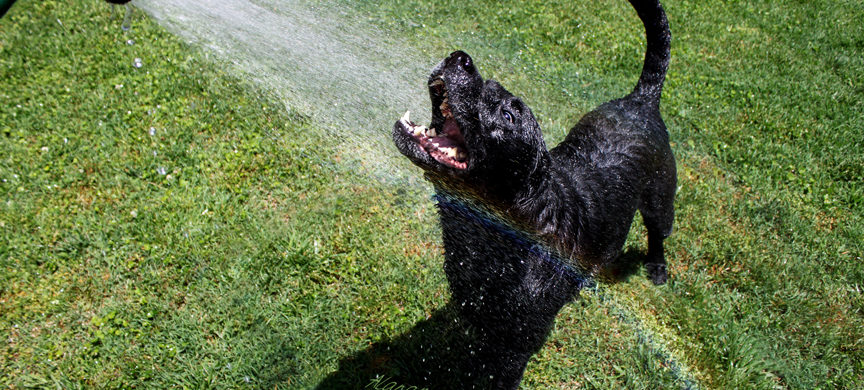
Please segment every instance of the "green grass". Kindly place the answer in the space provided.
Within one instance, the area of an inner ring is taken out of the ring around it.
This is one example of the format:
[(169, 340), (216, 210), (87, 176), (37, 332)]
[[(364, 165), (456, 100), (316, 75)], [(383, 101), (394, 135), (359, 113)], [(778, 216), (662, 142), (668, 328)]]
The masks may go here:
[[(380, 341), (399, 340), (448, 302), (434, 209), (418, 176), (395, 183), (360, 177), (354, 158), (318, 124), (198, 50), (188, 47), (137, 11), (132, 33), (124, 34), (102, 1), (19, 1), (0, 22), (0, 336), (0, 387), (313, 388), (347, 360)], [(661, 105), (680, 165), (676, 231), (669, 241), (670, 284), (656, 289), (640, 275), (586, 294), (563, 311), (545, 348), (530, 362), (523, 388), (662, 388), (691, 378), (705, 388), (864, 388), (864, 135), (864, 22), (864, 9), (855, 2), (674, 2), (666, 3), (673, 34), (673, 60)], [(394, 32), (393, 38), (441, 57), (459, 47), (473, 54), (481, 71), (525, 98), (541, 121), (551, 146), (558, 142), (579, 116), (595, 105), (628, 92), (638, 76), (642, 53), (642, 29), (626, 2), (391, 1), (350, 3), (350, 14)], [(644, 251), (642, 226), (635, 223), (627, 249)], [(359, 383), (369, 383), (362, 373), (343, 373)]]

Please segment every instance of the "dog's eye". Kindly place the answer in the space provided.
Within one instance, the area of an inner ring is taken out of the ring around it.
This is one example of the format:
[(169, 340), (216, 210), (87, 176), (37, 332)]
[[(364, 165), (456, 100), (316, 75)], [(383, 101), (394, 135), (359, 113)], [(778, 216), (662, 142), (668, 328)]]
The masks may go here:
[(514, 118), (512, 113), (507, 110), (503, 110), (503, 112), (502, 113), (504, 118), (510, 123), (514, 123)]

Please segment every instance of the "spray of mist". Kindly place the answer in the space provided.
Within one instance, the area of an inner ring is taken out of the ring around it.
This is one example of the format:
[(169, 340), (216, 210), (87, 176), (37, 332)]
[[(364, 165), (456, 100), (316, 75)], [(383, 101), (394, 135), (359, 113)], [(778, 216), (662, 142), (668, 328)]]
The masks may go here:
[[(369, 174), (383, 178), (405, 175), (398, 167), (407, 167), (392, 146), (389, 135), (393, 123), (407, 109), (428, 108), (428, 93), (425, 87), (426, 76), (437, 60), (432, 58), (425, 59), (393, 42), (390, 35), (337, 9), (295, 0), (139, 0), (134, 4), (156, 19), (169, 30), (195, 44), (206, 48), (269, 91), (276, 91), (291, 109), (311, 116), (325, 127), (369, 169)], [(427, 110), (420, 110), (418, 117), (429, 115)]]

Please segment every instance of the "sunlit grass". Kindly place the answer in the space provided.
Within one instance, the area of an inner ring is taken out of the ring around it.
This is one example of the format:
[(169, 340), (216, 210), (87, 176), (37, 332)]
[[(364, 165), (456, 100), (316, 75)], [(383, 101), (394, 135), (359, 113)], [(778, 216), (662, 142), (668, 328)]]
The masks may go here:
[[(196, 49), (188, 47), (137, 12), (131, 33), (124, 33), (106, 5), (98, 1), (20, 1), (0, 22), (0, 353), (0, 385), (15, 387), (314, 387), (347, 359), (378, 341), (402, 336), (448, 301), (434, 208), (420, 177), (393, 184), (358, 174), (357, 163), (321, 126)], [(529, 363), (524, 388), (657, 388), (679, 385), (690, 376), (707, 388), (824, 387), (856, 388), (864, 385), (864, 296), (862, 173), (864, 40), (862, 8), (843, 2), (763, 2), (740, 5), (711, 2), (670, 2), (667, 7), (674, 37), (673, 58), (662, 107), (680, 164), (676, 230), (669, 242), (670, 284), (656, 289), (641, 274), (590, 293), (565, 308), (546, 347)], [(474, 55), (481, 70), (526, 99), (543, 124), (549, 145), (555, 145), (583, 111), (629, 91), (639, 72), (643, 30), (624, 0), (601, 2), (378, 2), (374, 8), (355, 2), (350, 10), (402, 38), (405, 44), (445, 55), (458, 47)], [(642, 227), (636, 223), (627, 249), (644, 251)], [(687, 372), (677, 372), (663, 361), (671, 357)], [(364, 373), (344, 373), (368, 384)], [(382, 129), (399, 115), (382, 119)]]

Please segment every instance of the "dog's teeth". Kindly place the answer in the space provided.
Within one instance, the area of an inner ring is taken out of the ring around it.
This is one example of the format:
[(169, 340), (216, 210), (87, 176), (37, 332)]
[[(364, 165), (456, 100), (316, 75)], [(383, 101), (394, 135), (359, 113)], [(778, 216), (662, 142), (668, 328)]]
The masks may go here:
[(430, 87), (433, 87), (441, 85), (443, 86), (444, 84), (443, 80), (439, 78), (435, 80), (430, 84)]
[(434, 129), (436, 128), (432, 128), (427, 130), (426, 135), (429, 137), (436, 137), (437, 135), (437, 131)]
[(457, 154), (456, 157), (461, 160), (464, 160), (466, 157), (467, 159), (467, 154), (463, 151), (460, 149)]
[(412, 126), (414, 136), (426, 135), (428, 131), (427, 127), (422, 125), (415, 125), (417, 126)]
[(400, 120), (405, 123), (410, 123), (410, 110), (404, 114)]

